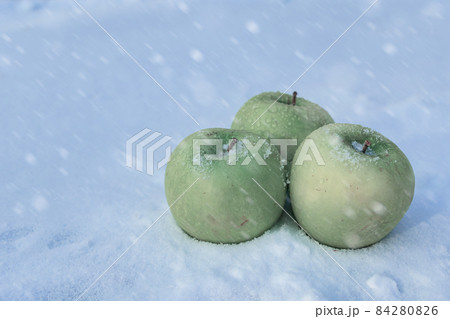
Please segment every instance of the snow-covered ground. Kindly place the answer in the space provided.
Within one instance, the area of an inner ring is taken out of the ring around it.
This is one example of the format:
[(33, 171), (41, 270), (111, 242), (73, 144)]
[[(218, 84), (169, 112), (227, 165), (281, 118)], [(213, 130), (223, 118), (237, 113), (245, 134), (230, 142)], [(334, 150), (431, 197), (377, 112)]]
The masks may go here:
[[(132, 59), (117, 47), (104, 31), (72, 1), (0, 1), (0, 300), (12, 300), (158, 300), (370, 300), (369, 294), (376, 300), (445, 300), (450, 298), (450, 151), (448, 146), (450, 110), (450, 4), (446, 1), (380, 1), (349, 31), (293, 87), (300, 95), (325, 107), (337, 122), (357, 123), (373, 128), (393, 140), (409, 158), (416, 174), (416, 193), (411, 207), (396, 229), (383, 241), (366, 249), (338, 250), (322, 246), (348, 273), (348, 275), (286, 216), (261, 237), (238, 245), (215, 245), (194, 240), (182, 232), (168, 212), (136, 242), (138, 238), (166, 209), (163, 169), (150, 176), (125, 166), (125, 141), (146, 127), (172, 137), (172, 148), (186, 135), (205, 127), (229, 127), (235, 113), (246, 100), (263, 91), (285, 90), (372, 2), (368, 1), (172, 1), (78, 0), (109, 34), (115, 38), (201, 125), (196, 125)], [(132, 243), (136, 243), (111, 267), (113, 263)]]

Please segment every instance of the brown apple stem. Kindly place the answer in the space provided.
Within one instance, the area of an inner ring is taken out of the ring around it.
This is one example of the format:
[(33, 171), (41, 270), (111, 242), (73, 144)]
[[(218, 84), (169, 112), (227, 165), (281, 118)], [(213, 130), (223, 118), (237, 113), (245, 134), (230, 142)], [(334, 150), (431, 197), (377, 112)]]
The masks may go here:
[(364, 143), (362, 150), (362, 153), (365, 153), (367, 149), (371, 144), (367, 139)]
[(236, 138), (232, 138), (231, 143), (230, 141), (229, 145), (227, 149), (227, 152), (229, 152), (234, 146), (237, 142), (237, 139)]
[(293, 92), (292, 105), (296, 106), (294, 105), (296, 105), (296, 100), (297, 92), (295, 91)]

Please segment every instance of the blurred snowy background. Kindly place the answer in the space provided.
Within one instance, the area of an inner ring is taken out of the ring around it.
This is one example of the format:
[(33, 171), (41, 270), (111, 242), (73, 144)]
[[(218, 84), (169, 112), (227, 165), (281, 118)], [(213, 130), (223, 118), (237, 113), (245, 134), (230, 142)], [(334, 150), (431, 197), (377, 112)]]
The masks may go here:
[(362, 287), (349, 278), (316, 244), (284, 216), (271, 231), (256, 239), (239, 245), (217, 245), (199, 242), (182, 233), (168, 212), (108, 272), (90, 286), (167, 207), (163, 187), (164, 170), (150, 176), (125, 166), (125, 141), (145, 127), (173, 137), (172, 148), (188, 134), (205, 127), (229, 127), (236, 111), (247, 99), (263, 91), (284, 90), (370, 5), (371, 1), (255, 1), (202, 1), (78, 0), (119, 43), (199, 121), (199, 127), (71, 0), (58, 1), (0, 1), (0, 300), (74, 300), (83, 293), (80, 300), (371, 300), (365, 290), (377, 300), (450, 299), (450, 163), (449, 139), (450, 79), (450, 4), (446, 1), (379, 1), (293, 88), (304, 97), (325, 107), (337, 122), (357, 123), (373, 128), (394, 141), (410, 159), (416, 175), (416, 194), (408, 213), (388, 237), (372, 247), (353, 251), (326, 249)]

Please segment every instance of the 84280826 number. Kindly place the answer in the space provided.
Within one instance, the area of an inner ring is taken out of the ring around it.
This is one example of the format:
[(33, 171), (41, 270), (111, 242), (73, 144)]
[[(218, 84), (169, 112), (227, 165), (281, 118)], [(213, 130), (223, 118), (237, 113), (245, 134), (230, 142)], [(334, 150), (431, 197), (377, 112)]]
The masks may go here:
[(437, 315), (438, 313), (438, 306), (429, 307), (431, 306), (399, 306), (401, 307), (393, 306), (388, 306), (384, 307), (380, 306), (376, 306), (376, 315), (390, 315), (394, 316), (398, 315), (402, 316), (407, 315), (424, 315), (422, 316)]

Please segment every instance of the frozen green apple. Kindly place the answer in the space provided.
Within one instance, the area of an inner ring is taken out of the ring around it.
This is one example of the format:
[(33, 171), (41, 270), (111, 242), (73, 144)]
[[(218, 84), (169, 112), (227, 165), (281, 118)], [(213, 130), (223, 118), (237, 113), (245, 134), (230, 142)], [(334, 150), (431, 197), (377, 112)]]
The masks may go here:
[(292, 95), (279, 92), (265, 92), (253, 97), (245, 103), (237, 113), (231, 125), (232, 129), (240, 129), (253, 131), (272, 139), (293, 139), (298, 143), (287, 147), (287, 165), (291, 162), (297, 148), (304, 138), (316, 129), (324, 125), (334, 122), (328, 112), (318, 105), (302, 98), (298, 98), (296, 92)]
[[(187, 137), (176, 147), (167, 166), (165, 176), (165, 192), (173, 216), (179, 226), (187, 233), (197, 239), (217, 243), (237, 243), (248, 240), (260, 235), (270, 228), (279, 218), (282, 211), (279, 205), (283, 206), (286, 193), (286, 184), (278, 150), (263, 137), (252, 132), (220, 128), (202, 129)], [(271, 194), (272, 200), (264, 190)]]
[(374, 130), (359, 125), (335, 123), (324, 126), (316, 130), (307, 137), (304, 142), (314, 143), (324, 161), (318, 161), (310, 155), (308, 159), (301, 153), (302, 145), (298, 149), (292, 162), (290, 192), (294, 214), (301, 227), (312, 237), (321, 243), (338, 248), (360, 248), (376, 243), (392, 231), (407, 211), (413, 198), (415, 183), (414, 172), (406, 156), (392, 141)]

